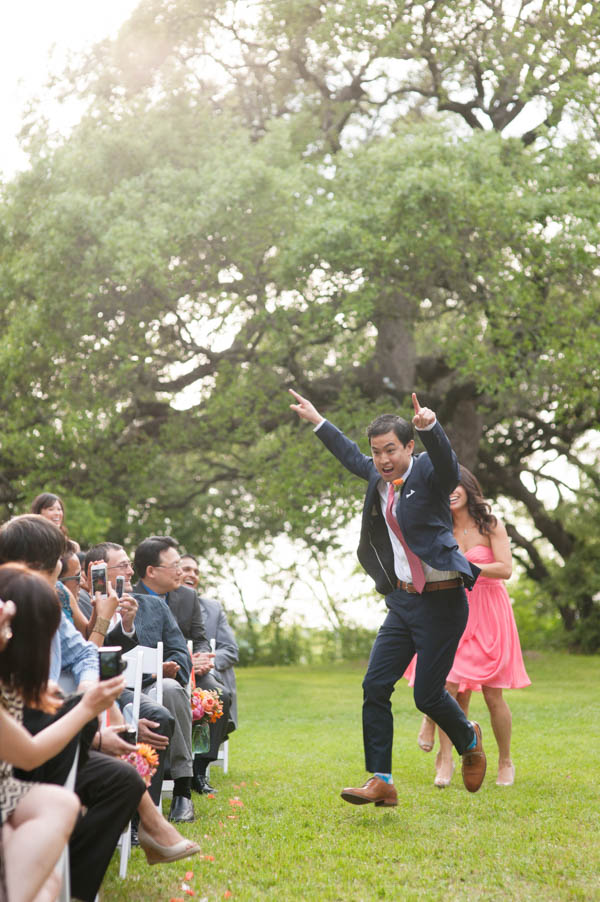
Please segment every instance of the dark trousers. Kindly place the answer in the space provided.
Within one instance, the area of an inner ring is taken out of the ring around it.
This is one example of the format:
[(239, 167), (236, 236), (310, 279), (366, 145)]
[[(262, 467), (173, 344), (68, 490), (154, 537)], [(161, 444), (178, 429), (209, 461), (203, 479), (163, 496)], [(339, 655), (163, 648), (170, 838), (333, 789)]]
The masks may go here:
[(414, 654), (418, 654), (413, 697), (417, 708), (434, 720), (448, 735), (461, 755), (473, 739), (473, 730), (460, 707), (445, 689), (446, 678), (451, 668), (459, 641), (467, 623), (468, 606), (464, 589), (457, 588), (416, 595), (397, 589), (385, 598), (389, 612), (376, 637), (363, 683), (363, 734), (366, 768), (369, 772), (392, 773), (393, 722), (391, 699), (395, 684), (403, 675)]
[(227, 737), (229, 730), (229, 714), (232, 700), (231, 693), (213, 674), (208, 673), (200, 677), (196, 676), (196, 687), (206, 690), (218, 689), (223, 705), (223, 715), (216, 722), (209, 725), (210, 731), (210, 747), (208, 752), (203, 755), (197, 755), (194, 757), (208, 763), (217, 759), (220, 745), (224, 742)]
[[(97, 894), (121, 833), (138, 806), (146, 787), (142, 779), (130, 764), (97, 752), (83, 750), (77, 773), (75, 790), (87, 812), (77, 820), (69, 844), (69, 853), (72, 895), (83, 902), (93, 902)], [(64, 750), (48, 762), (33, 771), (17, 773), (21, 779), (50, 783), (64, 783), (72, 764), (77, 744), (77, 739), (68, 744)], [(39, 712), (24, 709), (24, 724), (31, 733), (37, 733), (56, 718)], [(97, 721), (92, 724), (95, 731)]]
[[(175, 720), (167, 708), (161, 705), (142, 692), (140, 703), (139, 717), (158, 723), (158, 727), (153, 728), (153, 731), (165, 736), (170, 740), (173, 735)], [(156, 751), (159, 759), (156, 771), (148, 788), (149, 793), (156, 806), (160, 801), (162, 784), (164, 776), (165, 764), (168, 757), (168, 748)], [(126, 689), (118, 699), (121, 710), (128, 704), (133, 702), (133, 690)]]

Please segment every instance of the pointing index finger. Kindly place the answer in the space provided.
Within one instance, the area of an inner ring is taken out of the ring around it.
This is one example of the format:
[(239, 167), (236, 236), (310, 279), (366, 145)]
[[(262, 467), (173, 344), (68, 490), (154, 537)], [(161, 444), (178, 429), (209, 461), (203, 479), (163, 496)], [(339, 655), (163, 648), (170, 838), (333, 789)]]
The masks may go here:
[(415, 413), (417, 414), (420, 412), (421, 408), (420, 404), (416, 395), (413, 391), (412, 396), (412, 400)]
[(301, 396), (296, 392), (293, 389), (289, 388), (288, 390), (297, 401), (302, 401), (302, 396)]

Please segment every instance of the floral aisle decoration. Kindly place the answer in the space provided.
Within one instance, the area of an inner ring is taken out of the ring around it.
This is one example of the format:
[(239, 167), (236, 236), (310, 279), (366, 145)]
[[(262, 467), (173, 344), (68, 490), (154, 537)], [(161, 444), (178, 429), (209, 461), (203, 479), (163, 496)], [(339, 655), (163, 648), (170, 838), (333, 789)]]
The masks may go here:
[(223, 714), (223, 704), (218, 690), (208, 690), (196, 688), (192, 690), (191, 701), (193, 727), (192, 730), (192, 744), (194, 754), (202, 754), (208, 751), (210, 743), (209, 723), (215, 723)]
[(122, 760), (126, 761), (134, 766), (148, 787), (156, 771), (159, 761), (158, 755), (152, 746), (146, 743), (139, 743), (134, 746), (131, 752), (126, 755), (121, 756)]

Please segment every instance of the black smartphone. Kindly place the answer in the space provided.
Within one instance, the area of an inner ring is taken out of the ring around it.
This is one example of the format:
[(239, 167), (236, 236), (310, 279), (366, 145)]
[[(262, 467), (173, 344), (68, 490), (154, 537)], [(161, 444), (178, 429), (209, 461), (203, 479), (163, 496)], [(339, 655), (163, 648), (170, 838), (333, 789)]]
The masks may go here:
[(137, 741), (137, 732), (136, 727), (131, 724), (128, 724), (125, 730), (121, 731), (119, 735), (124, 741), (132, 745), (136, 745)]
[(100, 666), (100, 679), (105, 680), (110, 679), (121, 674), (126, 668), (126, 663), (122, 658), (122, 649), (120, 646), (104, 647), (98, 649)]
[(124, 592), (125, 577), (122, 575), (118, 575), (116, 578), (116, 582), (115, 589), (117, 597), (121, 598)]

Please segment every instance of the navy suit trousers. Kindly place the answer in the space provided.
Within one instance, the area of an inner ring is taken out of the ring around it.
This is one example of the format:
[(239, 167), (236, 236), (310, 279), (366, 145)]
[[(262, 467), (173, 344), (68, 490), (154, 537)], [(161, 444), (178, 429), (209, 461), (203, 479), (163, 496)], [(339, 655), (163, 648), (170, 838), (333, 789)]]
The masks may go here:
[(446, 678), (452, 666), (458, 644), (467, 623), (468, 605), (464, 588), (455, 588), (416, 595), (397, 589), (385, 598), (388, 612), (375, 640), (363, 684), (363, 737), (367, 772), (392, 773), (393, 721), (391, 699), (395, 684), (402, 676), (416, 652), (418, 656), (415, 676), (414, 697), (416, 707), (436, 722), (448, 735), (461, 755), (473, 740), (473, 730), (460, 707), (445, 689)]

